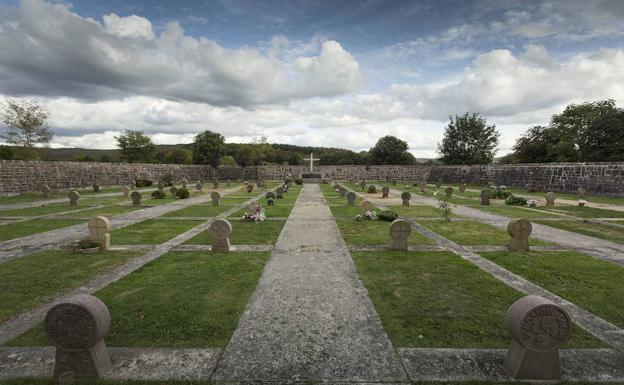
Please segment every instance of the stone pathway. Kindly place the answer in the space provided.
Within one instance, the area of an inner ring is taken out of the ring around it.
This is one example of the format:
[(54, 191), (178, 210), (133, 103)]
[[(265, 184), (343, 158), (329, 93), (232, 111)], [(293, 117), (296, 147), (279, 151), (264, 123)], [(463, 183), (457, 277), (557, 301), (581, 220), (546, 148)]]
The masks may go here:
[(317, 184), (305, 184), (282, 232), (256, 289), (222, 358), (218, 364), (213, 379), (221, 381), (337, 381), (406, 382), (407, 378), (398, 357), (383, 328), (365, 288), (358, 277), (354, 263)]

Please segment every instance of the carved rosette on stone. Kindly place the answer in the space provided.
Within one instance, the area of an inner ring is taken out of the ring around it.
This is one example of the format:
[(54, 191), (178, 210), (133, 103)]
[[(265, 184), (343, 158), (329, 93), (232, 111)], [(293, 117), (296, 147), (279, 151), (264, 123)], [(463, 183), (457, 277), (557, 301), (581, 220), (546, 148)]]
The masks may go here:
[(388, 198), (390, 190), (389, 187), (385, 186), (383, 187), (382, 188), (382, 198)]
[(211, 224), (210, 229), (212, 237), (212, 252), (228, 252), (230, 249), (230, 241), (229, 237), (232, 231), (232, 227), (229, 221), (222, 219), (217, 219)]
[(411, 194), (408, 192), (404, 192), (401, 194), (402, 204), (404, 206), (410, 206)]
[(356, 195), (352, 190), (351, 192), (347, 193), (346, 196), (348, 206), (353, 206), (355, 205)]
[(392, 240), (391, 249), (394, 250), (399, 250), (408, 251), (408, 239), (411, 233), (411, 226), (409, 222), (405, 220), (401, 219), (396, 219), (391, 224), (389, 232)]
[(561, 379), (561, 373), (558, 348), (569, 339), (571, 322), (567, 313), (561, 307), (546, 299), (535, 295), (529, 295), (515, 302), (509, 309), (506, 316), (506, 325), (512, 337), (512, 342), (504, 362), (505, 370), (514, 378), (521, 379), (552, 380)]
[(212, 192), (210, 196), (211, 196), (212, 204), (214, 206), (219, 206), (220, 204), (220, 199), (221, 197), (219, 193), (215, 191), (216, 192)]
[(103, 339), (107, 335), (110, 325), (110, 314), (105, 304), (97, 298), (90, 295), (83, 294), (72, 297), (50, 309), (46, 315), (44, 321), (45, 329), (49, 340), (56, 348), (54, 375), (55, 380), (69, 373), (73, 374), (73, 378), (98, 378), (103, 376), (111, 370), (111, 362)]
[(80, 193), (78, 191), (74, 190), (73, 190), (68, 193), (68, 197), (70, 201), (70, 206), (76, 206), (80, 197)]

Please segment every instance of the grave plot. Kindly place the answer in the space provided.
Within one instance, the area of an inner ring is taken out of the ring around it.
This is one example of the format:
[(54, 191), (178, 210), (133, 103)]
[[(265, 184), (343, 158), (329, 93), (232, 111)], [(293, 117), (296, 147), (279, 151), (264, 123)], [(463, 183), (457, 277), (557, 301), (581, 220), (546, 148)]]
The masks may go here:
[(622, 244), (624, 244), (624, 229), (621, 225), (621, 223), (614, 223), (613, 225), (609, 223), (595, 223), (582, 220), (567, 219), (558, 221), (550, 220), (536, 220), (535, 222), (552, 227), (577, 233)]
[[(70, 189), (67, 189), (62, 191), (53, 191), (48, 194), (48, 197), (44, 197), (41, 192), (28, 192), (15, 195), (5, 196), (0, 196), (0, 205), (5, 205), (23, 203), (33, 203), (46, 201), (46, 200), (67, 198), (67, 194)], [(122, 186), (107, 186), (106, 188), (101, 188), (99, 192), (95, 192), (92, 188), (73, 188), (70, 190), (75, 190), (80, 192), (81, 196), (88, 196), (88, 197), (106, 194), (110, 194), (119, 193)]]
[(35, 306), (49, 301), (56, 295), (83, 284), (90, 278), (110, 270), (120, 265), (141, 253), (141, 250), (134, 250), (98, 252), (93, 254), (82, 254), (68, 250), (55, 250), (37, 253), (0, 264), (0, 323)]
[(544, 218), (561, 219), (563, 218), (561, 214), (549, 212), (550, 211), (529, 208), (520, 206), (510, 206), (502, 204), (504, 205), (481, 206), (477, 207), (481, 210), (495, 214), (500, 215), (507, 216), (511, 218), (518, 218), (535, 219)]
[(346, 217), (353, 218), (360, 213), (359, 205), (362, 201), (362, 198), (358, 197), (355, 198), (353, 206), (349, 206), (347, 198), (342, 196), (339, 192), (335, 191), (333, 187), (328, 184), (320, 184), (321, 190), (327, 202), (334, 217)]
[[(236, 220), (231, 220), (232, 232), (230, 240), (233, 245), (270, 245), (275, 243), (284, 225), (285, 220), (267, 220), (263, 222), (259, 222)], [(191, 245), (208, 245), (212, 244), (212, 235), (208, 229), (188, 241), (184, 244)]]
[(616, 325), (620, 328), (624, 327), (624, 305), (622, 301), (624, 294), (624, 288), (622, 284), (624, 277), (624, 267), (577, 252), (567, 251), (533, 251), (521, 253), (499, 252), (481, 253), (482, 256), (503, 267), (574, 303)]
[(624, 218), (624, 211), (611, 210), (585, 206), (585, 207), (565, 205), (558, 205), (554, 207), (540, 207), (541, 210), (548, 211), (556, 213), (560, 213), (576, 217), (583, 218)]
[[(103, 301), (110, 311), (112, 323), (106, 342), (108, 346), (135, 347), (222, 347), (227, 344), (247, 303), (268, 258), (268, 253), (253, 253), (239, 252), (221, 253), (199, 252), (171, 252), (94, 294)], [(8, 343), (12, 346), (46, 346), (48, 342), (41, 325)]]
[(111, 233), (111, 238), (115, 244), (120, 245), (155, 244), (159, 244), (167, 241), (182, 233), (183, 233), (202, 223), (200, 220), (172, 220), (164, 218), (149, 219), (120, 229), (113, 230)]
[(12, 225), (5, 225), (0, 228), (0, 242), (11, 240), (39, 233), (71, 226), (85, 222), (84, 220), (62, 219), (47, 219), (43, 218), (34, 220), (22, 222)]
[[(352, 253), (358, 272), (393, 343), (398, 347), (452, 348), (508, 348), (510, 337), (504, 324), (505, 315), (509, 306), (523, 295), (468, 262), (449, 252), (370, 251)], [(567, 348), (605, 347), (605, 345), (575, 325)]]

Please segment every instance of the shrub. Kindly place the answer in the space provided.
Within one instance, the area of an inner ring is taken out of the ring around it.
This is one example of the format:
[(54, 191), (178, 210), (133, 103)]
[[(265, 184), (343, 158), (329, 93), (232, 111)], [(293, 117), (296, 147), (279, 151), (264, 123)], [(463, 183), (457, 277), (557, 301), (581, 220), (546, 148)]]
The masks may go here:
[(377, 216), (379, 220), (392, 222), (393, 221), (398, 218), (398, 214), (393, 211), (389, 210), (383, 210), (378, 213)]
[(369, 185), (368, 188), (368, 193), (377, 193), (377, 190), (375, 185)]
[(156, 190), (151, 193), (151, 196), (156, 199), (162, 199), (166, 198), (166, 193), (162, 190)]
[(508, 196), (505, 200), (506, 205), (518, 206), (522, 206), (527, 205), (527, 200), (523, 197), (516, 196), (512, 195)]
[(296, 183), (294, 184), (301, 185), (303, 184), (303, 179), (301, 178), (295, 178), (294, 182)]
[(169, 187), (174, 185), (174, 179), (172, 175), (171, 174), (167, 174), (163, 176), (161, 182), (162, 183), (166, 186)]
[(176, 193), (176, 196), (181, 199), (186, 199), (190, 197), (190, 192), (185, 188), (179, 188)]
[(287, 177), (286, 179), (285, 177), (284, 184), (288, 184), (290, 182), (294, 182), (293, 178)]
[(148, 179), (137, 179), (135, 182), (137, 188), (142, 187), (148, 187), (152, 185), (153, 183), (153, 181)]
[(499, 187), (492, 186), (492, 198), (495, 199), (506, 199), (513, 195), (512, 194), (512, 193), (506, 190), (507, 189), (503, 186), (497, 186)]

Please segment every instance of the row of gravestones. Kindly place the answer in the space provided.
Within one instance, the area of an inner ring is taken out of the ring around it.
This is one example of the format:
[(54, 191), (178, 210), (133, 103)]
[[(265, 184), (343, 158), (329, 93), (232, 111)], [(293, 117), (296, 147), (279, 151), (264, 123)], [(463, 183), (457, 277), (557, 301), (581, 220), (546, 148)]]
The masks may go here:
[[(111, 323), (110, 313), (106, 305), (96, 297), (84, 293), (69, 298), (51, 308), (44, 317), (44, 327), (49, 340), (56, 348), (53, 377), (60, 383), (68, 383), (75, 379), (99, 378), (107, 375), (112, 369), (112, 363), (104, 339), (108, 334)], [(511, 346), (508, 350), (503, 365), (510, 376), (517, 379), (544, 380), (556, 380), (561, 378), (559, 348), (570, 338), (571, 320), (564, 308), (540, 296), (529, 295), (520, 299), (510, 306), (506, 315), (505, 324), (512, 338)], [(223, 231), (232, 230), (224, 225)]]

